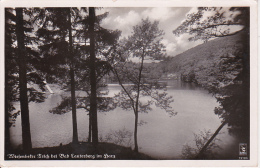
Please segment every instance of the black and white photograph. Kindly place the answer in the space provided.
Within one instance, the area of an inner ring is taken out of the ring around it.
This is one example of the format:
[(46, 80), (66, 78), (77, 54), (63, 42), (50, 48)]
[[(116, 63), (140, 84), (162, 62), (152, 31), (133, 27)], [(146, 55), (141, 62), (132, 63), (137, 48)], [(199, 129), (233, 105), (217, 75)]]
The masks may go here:
[(251, 151), (257, 148), (257, 144), (251, 144), (256, 138), (252, 133), (252, 129), (257, 129), (250, 118), (255, 117), (257, 112), (252, 105), (252, 61), (256, 56), (252, 54), (251, 37), (251, 6), (191, 6), (187, 7), (163, 6), (141, 7), (123, 6), (92, 6), (82, 2), (80, 6), (24, 6), (4, 7), (4, 38), (4, 101), (4, 111), (1, 115), (4, 119), (4, 161), (44, 161), (67, 160), (71, 161), (92, 160), (219, 160), (231, 160), (250, 161), (254, 156)]

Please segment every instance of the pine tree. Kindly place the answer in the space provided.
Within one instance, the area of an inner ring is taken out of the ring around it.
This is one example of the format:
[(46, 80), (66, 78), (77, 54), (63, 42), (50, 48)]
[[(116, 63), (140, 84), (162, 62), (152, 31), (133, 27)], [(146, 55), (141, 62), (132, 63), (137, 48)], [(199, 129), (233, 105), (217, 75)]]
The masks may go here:
[(17, 42), (18, 48), (17, 52), (18, 56), (19, 72), (19, 80), (20, 100), (21, 113), (22, 123), (22, 134), (23, 146), (23, 150), (27, 151), (31, 150), (32, 146), (30, 129), (29, 112), (28, 102), (27, 89), (27, 79), (26, 75), (27, 71), (26, 62), (26, 54), (24, 40), (25, 39), (23, 23), (23, 8), (17, 8), (15, 9), (16, 13), (16, 28)]
[[(77, 20), (80, 16), (78, 8), (46, 8), (37, 10), (38, 12), (39, 20), (36, 20), (40, 26), (37, 32), (38, 38), (44, 38), (44, 45), (40, 47), (42, 54), (43, 52), (45, 63), (43, 69), (46, 72), (47, 76), (52, 76), (57, 79), (53, 80), (61, 80), (60, 82), (64, 83), (64, 79), (70, 81), (71, 100), (72, 112), (73, 133), (72, 142), (74, 143), (78, 143), (78, 138), (76, 112), (75, 82), (75, 67), (74, 63), (75, 57), (73, 49), (74, 48), (73, 41), (73, 29), (76, 25)], [(68, 75), (66, 74), (69, 73), (70, 78), (64, 78), (64, 75)], [(50, 51), (54, 52), (54, 54), (50, 54)], [(67, 64), (69, 68), (69, 72), (67, 70)], [(73, 13), (73, 19), (71, 18)], [(54, 60), (56, 62), (50, 62)]]
[(92, 131), (92, 142), (94, 146), (96, 146), (98, 142), (98, 136), (97, 117), (97, 101), (96, 88), (97, 90), (96, 83), (96, 73), (95, 58), (96, 60), (95, 51), (95, 36), (94, 32), (95, 14), (95, 9), (92, 7), (90, 7), (89, 10), (89, 25), (90, 43), (90, 82), (91, 88), (90, 107), (90, 112), (92, 127), (91, 125)]
[[(6, 12), (5, 25), (5, 50), (5, 107), (6, 113), (5, 117), (6, 127), (6, 149), (12, 149), (8, 144), (10, 140), (9, 129), (10, 126), (15, 126), (15, 121), (18, 115), (22, 114), (23, 148), (26, 151), (30, 150), (31, 146), (30, 137), (29, 111), (28, 107), (28, 103), (32, 101), (35, 102), (43, 102), (45, 98), (41, 91), (46, 91), (45, 90), (45, 85), (43, 81), (37, 72), (37, 68), (39, 67), (40, 58), (38, 52), (33, 49), (32, 44), (35, 40), (30, 34), (33, 29), (32, 23), (29, 18), (31, 10), (26, 8), (8, 8), (4, 11)], [(21, 110), (15, 111), (16, 110), (12, 104), (12, 103), (16, 101), (20, 101)], [(32, 86), (28, 87), (26, 83), (37, 84), (41, 90), (37, 90)]]
[(5, 145), (5, 151), (8, 153), (9, 150), (11, 150), (10, 139), (10, 133), (9, 128), (12, 126), (19, 111), (14, 113), (13, 115), (11, 114), (15, 109), (12, 103), (18, 99), (18, 77), (14, 74), (19, 71), (18, 70), (18, 66), (16, 61), (17, 57), (15, 51), (15, 47), (13, 47), (15, 39), (15, 24), (13, 24), (16, 20), (16, 18), (14, 14), (13, 9), (9, 8), (6, 8), (5, 11)]
[[(92, 101), (91, 96), (91, 86), (90, 81), (96, 85), (96, 102), (99, 102), (96, 106), (97, 111), (109, 111), (114, 108), (115, 108), (111, 100), (100, 97), (97, 97), (100, 93), (97, 89), (104, 86), (101, 81), (104, 76), (112, 69), (108, 61), (108, 60), (113, 59), (113, 50), (115, 50), (116, 43), (119, 37), (120, 33), (119, 31), (113, 31), (105, 29), (100, 26), (100, 23), (103, 18), (107, 16), (107, 12), (98, 16), (94, 16), (94, 20), (92, 27), (93, 31), (90, 30), (91, 26), (90, 27), (91, 15), (78, 16), (78, 21), (73, 23), (79, 27), (73, 25), (75, 34), (71, 37), (74, 39), (73, 46), (73, 55), (74, 69), (76, 66), (75, 75), (75, 89), (86, 92), (88, 96), (82, 97), (76, 97), (77, 104), (76, 108), (85, 108), (87, 112), (89, 112), (89, 142), (98, 143), (94, 141), (92, 135), (94, 134), (98, 135), (98, 133), (93, 133), (93, 123), (92, 114), (90, 111), (93, 111), (93, 106), (90, 105), (89, 101)], [(51, 110), (52, 113), (56, 113), (61, 114), (67, 112), (72, 109), (67, 107), (72, 104), (70, 100), (65, 96), (61, 103), (55, 108)], [(92, 59), (93, 57), (93, 48), (91, 49), (93, 42), (89, 46), (91, 33), (93, 34), (92, 39), (94, 39), (95, 51), (94, 51), (98, 56), (98, 58), (95, 56), (93, 65), (90, 54), (92, 51)], [(90, 77), (91, 75), (91, 67), (92, 69), (94, 65), (94, 71), (95, 79)], [(85, 12), (91, 11), (84, 8), (79, 9)], [(109, 106), (108, 102), (112, 103)], [(46, 36), (46, 33), (42, 34)], [(97, 122), (96, 127), (97, 129)], [(95, 138), (98, 139), (98, 137)]]

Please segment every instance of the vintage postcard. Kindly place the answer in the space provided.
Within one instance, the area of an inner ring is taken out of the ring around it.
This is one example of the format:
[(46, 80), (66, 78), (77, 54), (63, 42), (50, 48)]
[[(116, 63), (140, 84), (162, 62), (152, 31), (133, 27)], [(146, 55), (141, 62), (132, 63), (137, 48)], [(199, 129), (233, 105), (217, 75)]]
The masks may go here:
[(1, 148), (0, 167), (49, 166), (135, 166), (179, 167), (200, 166), (257, 166), (258, 148), (257, 105), (257, 2), (253, 0), (243, 1), (189, 1), (181, 2), (172, 0), (158, 1), (154, 0), (140, 1), (115, 0), (99, 1), (26, 1), (5, 0), (0, 2), (1, 6), (1, 114)]

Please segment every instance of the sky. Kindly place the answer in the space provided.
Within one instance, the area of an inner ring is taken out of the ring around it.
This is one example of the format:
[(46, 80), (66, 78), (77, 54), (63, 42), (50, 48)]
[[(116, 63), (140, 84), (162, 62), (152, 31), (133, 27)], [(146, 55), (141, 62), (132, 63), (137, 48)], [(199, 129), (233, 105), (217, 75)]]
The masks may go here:
[(115, 7), (111, 8), (103, 8), (101, 12), (109, 12), (109, 16), (102, 21), (101, 26), (108, 29), (117, 29), (122, 31), (122, 37), (126, 37), (130, 35), (132, 31), (132, 27), (140, 23), (142, 19), (148, 18), (152, 21), (159, 21), (159, 28), (164, 31), (165, 34), (162, 42), (166, 47), (166, 51), (169, 56), (175, 56), (203, 42), (201, 41), (191, 42), (187, 40), (190, 36), (187, 34), (180, 35), (179, 37), (176, 36), (171, 32), (175, 29), (185, 20), (187, 13), (194, 12), (194, 8), (179, 8), (175, 7), (170, 8), (158, 7), (137, 7), (133, 8), (129, 7)]

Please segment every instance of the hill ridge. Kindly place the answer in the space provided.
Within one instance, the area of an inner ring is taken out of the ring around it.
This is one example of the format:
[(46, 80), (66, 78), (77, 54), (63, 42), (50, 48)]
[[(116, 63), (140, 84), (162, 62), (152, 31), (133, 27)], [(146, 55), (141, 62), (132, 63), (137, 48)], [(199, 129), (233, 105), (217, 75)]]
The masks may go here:
[(222, 67), (221, 63), (223, 61), (222, 57), (228, 57), (235, 54), (243, 46), (241, 41), (242, 33), (231, 36), (223, 37), (212, 40), (206, 43), (200, 44), (192, 48), (187, 50), (182, 53), (175, 56), (166, 61), (161, 62), (159, 66), (164, 67), (168, 73), (175, 73), (182, 77), (183, 80), (187, 82), (192, 82), (197, 83), (201, 85), (208, 85), (207, 82), (213, 82), (218, 77), (213, 75), (220, 73)]

